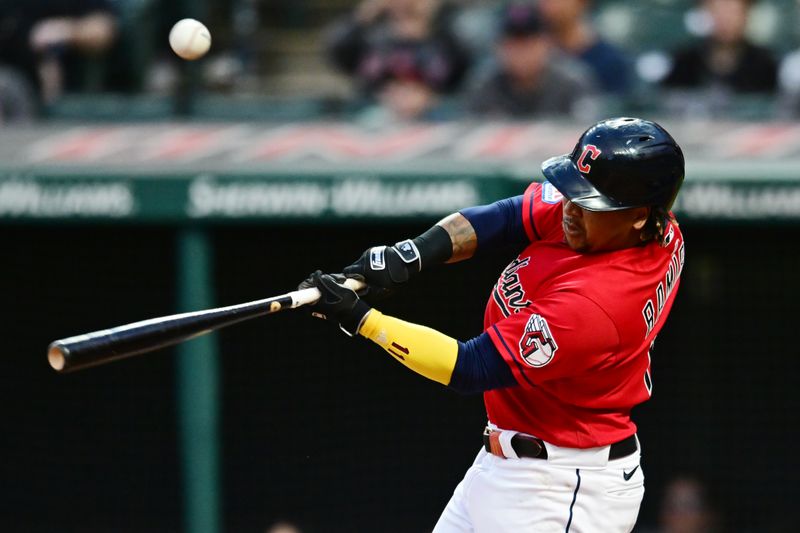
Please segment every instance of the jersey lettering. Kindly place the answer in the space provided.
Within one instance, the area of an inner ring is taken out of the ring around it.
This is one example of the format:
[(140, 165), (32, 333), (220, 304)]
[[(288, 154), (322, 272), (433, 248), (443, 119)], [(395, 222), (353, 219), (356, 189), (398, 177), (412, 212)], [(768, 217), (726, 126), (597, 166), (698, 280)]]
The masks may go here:
[(578, 169), (584, 174), (589, 173), (591, 169), (591, 165), (586, 160), (587, 156), (592, 161), (597, 159), (601, 153), (601, 150), (594, 145), (590, 144), (586, 145), (581, 155), (578, 160), (577, 165)]
[(536, 368), (544, 366), (552, 360), (558, 348), (546, 320), (538, 314), (534, 314), (529, 318), (525, 328), (525, 332), (520, 340), (519, 345), (520, 354), (526, 363), (531, 366)]
[(647, 391), (648, 396), (652, 396), (652, 390), (653, 386), (651, 372), (651, 361), (652, 363), (651, 352), (652, 352), (655, 340), (653, 340), (647, 353), (648, 361), (648, 365), (643, 377), (646, 393)]
[(493, 293), (494, 299), (504, 316), (507, 317), (531, 305), (532, 302), (526, 299), (525, 293), (520, 281), (518, 271), (529, 264), (531, 258), (527, 257), (522, 259), (518, 258), (514, 259), (503, 272), (500, 278), (494, 288)]
[(653, 328), (655, 324), (656, 320), (656, 314), (652, 300), (647, 300), (642, 312), (646, 326), (646, 335), (648, 335)]
[[(685, 251), (684, 244), (679, 238), (675, 242), (668, 266), (664, 276), (664, 281), (658, 283), (656, 290), (655, 298), (657, 303), (657, 308), (654, 306), (652, 298), (647, 300), (642, 310), (642, 315), (644, 319), (646, 330), (645, 337), (650, 334), (660, 316), (666, 301), (672, 293), (681, 274), (685, 259)], [(674, 235), (671, 227), (668, 235)]]

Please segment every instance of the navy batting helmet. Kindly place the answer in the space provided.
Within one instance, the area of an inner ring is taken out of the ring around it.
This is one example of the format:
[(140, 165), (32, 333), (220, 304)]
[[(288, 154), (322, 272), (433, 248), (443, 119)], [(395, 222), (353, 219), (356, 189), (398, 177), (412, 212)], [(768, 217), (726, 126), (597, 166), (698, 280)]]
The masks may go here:
[(684, 159), (682, 151), (676, 142), (664, 128), (654, 122), (635, 118), (616, 118), (599, 122), (584, 132), (571, 154), (550, 158), (541, 165), (543, 174), (566, 198), (582, 208), (592, 211), (611, 211), (635, 207), (656, 206), (669, 211), (684, 179)]

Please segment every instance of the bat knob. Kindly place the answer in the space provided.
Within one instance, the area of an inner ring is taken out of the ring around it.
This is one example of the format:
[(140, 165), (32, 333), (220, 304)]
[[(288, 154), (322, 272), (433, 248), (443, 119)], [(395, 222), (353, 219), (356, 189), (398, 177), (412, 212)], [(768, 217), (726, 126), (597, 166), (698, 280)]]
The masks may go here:
[(64, 354), (65, 348), (56, 343), (54, 343), (49, 346), (48, 351), (48, 361), (50, 365), (53, 369), (57, 371), (61, 371), (64, 367), (66, 362), (65, 353)]

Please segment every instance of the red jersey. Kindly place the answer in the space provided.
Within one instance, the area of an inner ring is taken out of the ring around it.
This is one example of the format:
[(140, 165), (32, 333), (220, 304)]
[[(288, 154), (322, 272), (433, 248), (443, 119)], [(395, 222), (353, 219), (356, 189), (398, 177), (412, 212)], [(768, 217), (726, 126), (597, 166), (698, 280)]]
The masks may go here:
[(667, 228), (663, 244), (655, 242), (615, 251), (583, 254), (574, 251), (566, 244), (562, 226), (561, 195), (551, 184), (531, 184), (526, 191), (523, 202), (523, 225), (531, 243), (506, 267), (492, 291), (485, 312), (484, 327), (516, 378), (520, 386), (487, 391), (484, 398), (489, 420), (501, 428), (527, 433), (559, 446), (582, 448), (601, 446), (619, 441), (635, 433), (636, 427), (630, 417), (632, 407), (648, 399), (652, 389), (649, 351), (673, 304), (684, 260), (684, 241), (677, 224), (672, 221)]

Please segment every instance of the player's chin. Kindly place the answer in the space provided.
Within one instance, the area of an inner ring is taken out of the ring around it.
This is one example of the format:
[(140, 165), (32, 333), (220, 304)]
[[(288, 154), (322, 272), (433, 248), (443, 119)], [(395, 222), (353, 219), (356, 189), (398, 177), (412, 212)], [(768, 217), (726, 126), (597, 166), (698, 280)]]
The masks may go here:
[(591, 247), (589, 245), (586, 241), (571, 239), (567, 236), (566, 241), (569, 247), (574, 251), (578, 253), (587, 253), (591, 251)]
[(574, 251), (581, 253), (585, 253), (590, 251), (590, 247), (583, 233), (578, 231), (568, 231), (573, 228), (565, 227), (565, 230), (564, 234), (567, 245)]

